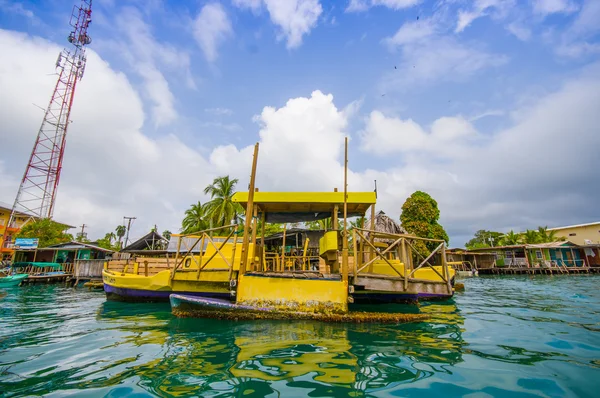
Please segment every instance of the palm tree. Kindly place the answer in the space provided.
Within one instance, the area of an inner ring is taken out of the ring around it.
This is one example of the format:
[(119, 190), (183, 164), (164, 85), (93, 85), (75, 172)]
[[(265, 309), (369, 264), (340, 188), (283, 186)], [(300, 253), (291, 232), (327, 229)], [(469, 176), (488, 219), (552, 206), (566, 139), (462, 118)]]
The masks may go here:
[(189, 209), (185, 211), (185, 216), (182, 222), (181, 232), (185, 234), (189, 234), (201, 231), (209, 228), (209, 224), (206, 220), (206, 207), (202, 205), (200, 201), (197, 202), (199, 203), (191, 205)]
[(528, 244), (533, 244), (540, 243), (540, 237), (538, 231), (534, 230), (529, 230), (529, 229), (523, 234), (522, 241), (523, 243)]
[(517, 245), (521, 243), (522, 236), (521, 235), (516, 233), (512, 230), (507, 233), (501, 237), (500, 244), (503, 245), (508, 246), (513, 245)]
[(538, 227), (538, 234), (540, 241), (539, 243), (543, 243), (554, 242), (558, 240), (560, 239), (556, 236), (556, 231), (552, 230), (553, 231), (548, 231), (548, 227), (540, 227), (542, 226)]
[(351, 230), (355, 228), (364, 229), (365, 223), (366, 223), (366, 219), (364, 215), (363, 216), (356, 218), (356, 220), (350, 222), (350, 226), (349, 230)]
[(122, 246), (121, 245), (122, 239), (125, 235), (126, 231), (126, 227), (124, 225), (120, 225), (116, 227), (115, 231), (118, 238), (119, 250)]
[(116, 234), (113, 232), (108, 232), (110, 233), (106, 233), (104, 238), (108, 240), (111, 245), (113, 240), (116, 239)]
[(241, 206), (237, 203), (232, 202), (232, 197), (235, 192), (235, 186), (239, 179), (232, 179), (228, 176), (224, 176), (215, 178), (212, 184), (208, 185), (204, 190), (204, 194), (209, 194), (211, 198), (210, 202), (205, 203), (205, 215), (207, 219), (211, 221), (213, 227), (218, 227), (228, 225), (233, 221), (238, 222), (240, 218), (239, 216), (243, 211)]

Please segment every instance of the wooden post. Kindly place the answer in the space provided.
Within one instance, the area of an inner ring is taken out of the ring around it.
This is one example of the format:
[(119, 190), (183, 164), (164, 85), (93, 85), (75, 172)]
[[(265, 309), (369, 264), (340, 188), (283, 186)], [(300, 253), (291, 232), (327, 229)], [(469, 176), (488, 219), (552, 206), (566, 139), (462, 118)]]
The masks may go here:
[(262, 225), (261, 230), (261, 245), (262, 263), (260, 269), (260, 271), (264, 271), (266, 268), (266, 252), (264, 239), (265, 237), (265, 221), (266, 217), (264, 211), (261, 214)]
[(447, 261), (446, 256), (446, 252), (445, 243), (442, 244), (441, 252), (443, 271), (444, 278), (446, 279), (447, 288), (448, 290), (448, 294), (451, 295), (452, 293), (452, 288), (449, 273)]
[[(196, 278), (198, 281), (201, 272), (203, 260), (203, 252), (206, 234), (202, 232), (202, 235), (199, 248), (199, 256), (198, 269), (197, 273)], [(191, 253), (192, 255), (193, 257), (193, 253)]]
[(146, 260), (144, 260), (144, 273), (145, 277), (148, 277), (148, 261)]
[(359, 256), (358, 249), (356, 231), (354, 228), (352, 232), (353, 234), (353, 249), (354, 267), (353, 271), (354, 283), (356, 283), (357, 273), (358, 266), (360, 265), (358, 260)]
[(306, 259), (308, 247), (310, 240), (307, 236), (305, 239), (305, 241), (303, 247), (302, 271), (303, 270), (308, 270), (308, 268)]
[[(174, 266), (171, 275), (171, 279), (173, 278), (176, 270), (178, 266), (178, 260), (181, 246), (181, 242), (182, 238), (180, 234), (178, 237), (177, 248)], [(200, 249), (200, 255), (202, 255), (202, 249)]]
[(32, 262), (36, 262), (37, 253), (38, 249), (36, 248), (34, 252), (34, 257)]
[(237, 234), (234, 234), (234, 240), (233, 244), (232, 253), (231, 265), (229, 269), (229, 280), (231, 284), (234, 265), (235, 263), (235, 256), (237, 244), (237, 238), (238, 240)]
[(259, 143), (255, 144), (249, 188), (248, 199), (246, 209), (244, 232), (242, 245), (241, 260), (239, 274), (243, 275), (246, 270), (248, 253), (250, 225), (251, 223), (254, 207), (254, 192), (256, 171), (258, 154), (259, 147)]
[(347, 224), (347, 179), (348, 157), (348, 137), (345, 137), (345, 150), (344, 173), (344, 204), (343, 211), (344, 223), (343, 230), (342, 253), (342, 281), (348, 282), (348, 247)]
[(281, 264), (281, 270), (279, 271), (285, 271), (285, 258), (286, 236), (287, 224), (284, 224), (283, 237), (282, 245)]
[[(258, 206), (254, 206), (252, 225), (252, 240), (253, 244), (252, 255), (251, 268), (254, 272), (255, 268), (256, 248), (256, 244), (257, 226)], [(258, 188), (256, 188), (254, 192), (258, 192)]]
[(408, 273), (409, 275), (408, 268), (408, 262), (405, 238), (403, 238), (401, 242), (402, 259), (403, 263), (404, 271), (404, 291), (408, 291)]
[[(370, 232), (369, 240), (372, 246), (374, 243), (375, 223), (375, 216), (376, 218), (375, 209), (375, 204), (372, 204), (371, 207), (371, 234)], [(371, 246), (369, 251), (370, 255), (369, 256), (369, 260), (371, 260), (375, 257), (375, 253)], [(373, 273), (373, 264), (372, 262), (369, 268), (369, 273)]]

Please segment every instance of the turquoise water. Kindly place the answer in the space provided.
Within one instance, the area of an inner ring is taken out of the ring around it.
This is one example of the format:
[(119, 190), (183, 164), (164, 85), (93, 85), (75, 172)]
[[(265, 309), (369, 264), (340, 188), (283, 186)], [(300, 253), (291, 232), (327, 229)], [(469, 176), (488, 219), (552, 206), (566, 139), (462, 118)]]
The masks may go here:
[(419, 306), (387, 306), (385, 310), (400, 310), (432, 314), (430, 322), (401, 325), (339, 325), (310, 322), (275, 321), (243, 322), (172, 318), (168, 305), (105, 302), (103, 293), (53, 286), (32, 286), (8, 289), (0, 293), (0, 395), (9, 397), (39, 395), (51, 397), (68, 395), (121, 397), (170, 396), (215, 396), (274, 397), (361, 396), (446, 397), (460, 396), (561, 397), (600, 397), (600, 276), (519, 276), (515, 277), (482, 277), (465, 280), (466, 290), (450, 302), (423, 304)]

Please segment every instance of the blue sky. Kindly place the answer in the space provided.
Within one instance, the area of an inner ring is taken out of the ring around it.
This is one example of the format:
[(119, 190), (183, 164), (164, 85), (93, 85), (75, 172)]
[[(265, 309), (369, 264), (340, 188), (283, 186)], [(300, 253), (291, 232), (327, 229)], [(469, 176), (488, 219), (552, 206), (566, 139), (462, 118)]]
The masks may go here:
[[(205, 199), (200, 190), (214, 176), (228, 172), (245, 183), (249, 169), (249, 146), (260, 140), (264, 164), (258, 184), (265, 189), (330, 189), (341, 184), (340, 166), (343, 136), (350, 136), (351, 189), (371, 189), (374, 178), (381, 187), (381, 209), (397, 218), (404, 199), (417, 188), (430, 192), (440, 203), (443, 223), (456, 246), (462, 245), (477, 228), (507, 230), (597, 221), (596, 196), (600, 191), (586, 182), (596, 179), (591, 162), (596, 144), (599, 97), (590, 91), (598, 81), (600, 46), (600, 2), (589, 0), (434, 0), (380, 0), (324, 1), (314, 0), (132, 1), (94, 0), (88, 70), (76, 95), (71, 134), (61, 188), (71, 194), (59, 193), (57, 215), (72, 223), (87, 222), (94, 233), (102, 234), (125, 215), (138, 215), (138, 233), (155, 224), (175, 231), (188, 203)], [(0, 22), (4, 49), (14, 55), (10, 62), (36, 96), (15, 101), (14, 107), (48, 102), (53, 76), (39, 82), (29, 77), (52, 73), (51, 52), (65, 46), (72, 1), (0, 1)], [(11, 202), (39, 121), (29, 117), (13, 124), (24, 130), (18, 141), (5, 126), (1, 137), (15, 149), (0, 159), (4, 182), (0, 199)], [(87, 118), (99, 121), (79, 136), (107, 134), (102, 121), (112, 128), (111, 148), (91, 147), (75, 136)], [(125, 198), (103, 201), (97, 187), (113, 184)], [(132, 148), (117, 160), (108, 162), (120, 140)], [(150, 151), (145, 155), (156, 163), (136, 160), (136, 139)], [(91, 149), (98, 164), (79, 167)], [(147, 171), (156, 168), (153, 179), (134, 170), (143, 162)], [(129, 95), (133, 100), (111, 111), (110, 104)], [(301, 167), (280, 166), (285, 161), (303, 163)], [(14, 114), (38, 114), (26, 107)], [(115, 84), (98, 87), (104, 77)], [(20, 48), (19, 36), (32, 47)], [(5, 67), (5, 82), (12, 82)], [(37, 64), (19, 67), (24, 61)]]

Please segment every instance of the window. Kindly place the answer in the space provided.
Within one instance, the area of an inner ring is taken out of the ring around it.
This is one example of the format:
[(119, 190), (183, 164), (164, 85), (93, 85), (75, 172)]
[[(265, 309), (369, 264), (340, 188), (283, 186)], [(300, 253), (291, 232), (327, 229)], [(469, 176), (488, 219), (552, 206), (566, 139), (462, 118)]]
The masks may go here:
[(542, 251), (541, 250), (537, 250), (536, 253), (536, 257), (539, 261), (540, 260), (543, 258), (542, 253)]
[(505, 256), (507, 259), (511, 259), (514, 258), (514, 253), (511, 251), (507, 251), (506, 253), (505, 251)]
[(576, 233), (569, 233), (569, 236), (576, 236)]
[(185, 261), (184, 263), (184, 267), (187, 268), (189, 268), (191, 264), (191, 258), (188, 257)]
[(556, 259), (561, 259), (563, 258), (562, 251), (558, 250), (556, 252)]

